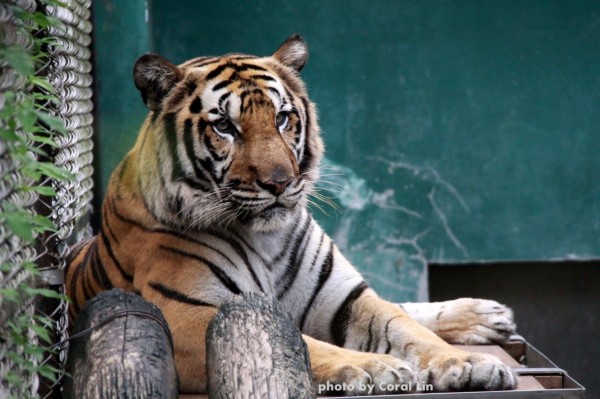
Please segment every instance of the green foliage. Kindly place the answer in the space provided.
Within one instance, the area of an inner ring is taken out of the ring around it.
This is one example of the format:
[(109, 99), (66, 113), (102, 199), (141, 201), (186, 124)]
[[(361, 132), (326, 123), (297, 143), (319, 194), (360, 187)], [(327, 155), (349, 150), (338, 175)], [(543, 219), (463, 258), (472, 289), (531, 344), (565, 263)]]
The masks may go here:
[[(55, 137), (67, 133), (61, 120), (51, 115), (48, 107), (59, 102), (52, 85), (43, 77), (36, 76), (36, 72), (41, 66), (46, 57), (44, 50), (53, 38), (39, 37), (39, 31), (52, 26), (60, 26), (59, 21), (40, 12), (28, 13), (16, 7), (9, 6), (17, 19), (28, 22), (16, 28), (32, 39), (33, 45), (32, 49), (0, 43), (0, 59), (14, 71), (17, 82), (23, 82), (21, 86), (4, 92), (4, 106), (0, 111), (0, 139), (6, 146), (7, 152), (2, 157), (9, 157), (17, 167), (16, 172), (28, 179), (30, 183), (15, 188), (19, 192), (33, 192), (45, 197), (57, 195), (55, 189), (49, 185), (51, 181), (66, 181), (74, 178), (69, 172), (52, 164), (48, 152), (56, 148)], [(15, 351), (10, 350), (3, 354), (18, 367), (0, 377), (0, 383), (11, 392), (23, 392), (25, 389), (10, 389), (27, 383), (28, 379), (18, 373), (20, 369), (31, 375), (37, 374), (55, 382), (61, 371), (42, 361), (51, 351), (53, 325), (49, 318), (37, 314), (33, 316), (20, 314), (6, 322), (1, 333), (2, 337), (13, 342)], [(11, 260), (0, 266), (0, 272), (6, 274), (24, 271), (31, 276), (16, 287), (0, 287), (0, 303), (2, 307), (19, 308), (39, 297), (50, 299), (67, 300), (64, 296), (53, 290), (33, 286), (40, 276), (36, 265), (31, 262), (16, 263)], [(56, 228), (50, 219), (31, 210), (21, 208), (4, 198), (0, 204), (0, 223), (8, 227), (25, 244), (36, 245), (36, 240), (43, 234), (54, 232)], [(44, 0), (43, 4), (61, 4), (52, 0)]]

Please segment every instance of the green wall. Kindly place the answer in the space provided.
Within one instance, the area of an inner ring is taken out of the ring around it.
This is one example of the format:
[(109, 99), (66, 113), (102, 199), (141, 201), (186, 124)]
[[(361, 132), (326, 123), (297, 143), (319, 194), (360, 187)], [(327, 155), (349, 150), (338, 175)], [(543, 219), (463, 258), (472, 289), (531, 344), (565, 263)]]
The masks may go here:
[(291, 33), (300, 32), (310, 45), (309, 63), (302, 72), (313, 100), (319, 105), (321, 125), (327, 146), (327, 164), (323, 171), (322, 193), (329, 193), (339, 210), (320, 203), (327, 215), (316, 208), (317, 217), (344, 251), (359, 266), (373, 285), (391, 299), (427, 299), (426, 260), (442, 263), (600, 258), (600, 3), (596, 1), (448, 1), (350, 0), (272, 1), (234, 2), (148, 1), (149, 22), (145, 21), (144, 1), (95, 1), (99, 126), (100, 190), (104, 188), (109, 172), (133, 141), (145, 111), (131, 81), (131, 67), (136, 56), (151, 49), (178, 63), (194, 56), (238, 52), (269, 55)]

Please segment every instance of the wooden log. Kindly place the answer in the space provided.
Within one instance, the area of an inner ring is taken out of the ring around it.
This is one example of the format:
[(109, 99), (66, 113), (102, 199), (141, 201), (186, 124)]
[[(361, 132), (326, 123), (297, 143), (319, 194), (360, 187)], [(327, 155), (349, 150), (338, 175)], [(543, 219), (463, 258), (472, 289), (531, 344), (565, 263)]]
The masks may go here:
[(209, 398), (229, 399), (234, 398), (275, 398), (279, 399), (292, 398), (315, 398), (315, 393), (307, 348), (300, 332), (291, 319), (274, 300), (265, 295), (253, 293), (239, 296), (234, 300), (223, 305), (208, 327), (206, 340), (207, 346), (207, 389)]
[(136, 294), (117, 289), (103, 292), (87, 303), (75, 324), (72, 337), (77, 337), (71, 341), (66, 368), (68, 374), (63, 389), (63, 399), (136, 398), (178, 398), (179, 386), (173, 356), (173, 345), (167, 324), (159, 309)]

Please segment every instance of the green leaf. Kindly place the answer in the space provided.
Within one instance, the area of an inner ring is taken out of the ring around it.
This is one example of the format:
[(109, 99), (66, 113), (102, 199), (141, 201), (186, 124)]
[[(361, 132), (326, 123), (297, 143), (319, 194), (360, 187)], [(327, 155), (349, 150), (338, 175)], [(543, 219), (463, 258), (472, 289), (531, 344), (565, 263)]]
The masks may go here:
[(10, 230), (18, 237), (22, 239), (27, 242), (32, 242), (34, 238), (34, 231), (32, 227), (31, 220), (31, 216), (23, 212), (14, 213), (12, 212), (10, 213), (5, 213), (1, 216), (3, 216)]
[(56, 379), (56, 373), (51, 368), (47, 367), (41, 367), (37, 370), (40, 375), (47, 379), (51, 381), (55, 381)]
[(45, 111), (37, 111), (37, 116), (49, 127), (55, 131), (66, 135), (66, 129), (63, 121), (56, 117), (50, 115)]
[(32, 275), (37, 276), (39, 275), (39, 271), (36, 264), (35, 263), (30, 261), (26, 261), (21, 264), (21, 267)]
[(34, 215), (31, 219), (34, 232), (38, 232), (39, 233), (47, 231), (56, 231), (53, 223), (48, 217), (40, 215)]
[(47, 156), (47, 152), (42, 149), (38, 147), (29, 147), (29, 151), (30, 151), (41, 156)]
[(20, 298), (20, 297), (17, 290), (13, 288), (6, 288), (4, 289), (0, 289), (0, 293), (3, 299), (8, 301), (11, 302), (18, 302)]
[(34, 61), (31, 55), (26, 51), (22, 48), (18, 46), (8, 46), (0, 48), (0, 58), (7, 62), (9, 66), (15, 70), (18, 74), (27, 76), (28, 75), (33, 75), (35, 71)]
[(12, 371), (8, 371), (5, 375), (4, 377), (9, 384), (12, 385), (20, 385), (22, 377), (22, 376)]
[(43, 174), (49, 177), (53, 178), (57, 180), (70, 180), (75, 178), (75, 176), (64, 169), (56, 166), (49, 162), (37, 162), (37, 169)]
[(62, 300), (64, 299), (64, 295), (56, 291), (50, 289), (44, 288), (40, 288), (24, 287), (24, 291), (27, 295), (34, 296), (39, 295), (48, 298)]
[(34, 110), (30, 108), (23, 107), (16, 115), (17, 119), (24, 131), (29, 132), (33, 130), (35, 125), (37, 122), (37, 116)]
[(55, 93), (55, 89), (45, 78), (34, 76), (30, 76), (29, 81), (34, 85), (42, 89), (43, 89), (49, 93)]
[(36, 135), (35, 135), (31, 137), (34, 142), (38, 142), (41, 143), (46, 144), (54, 148), (57, 148), (58, 146), (55, 141), (48, 137)]
[(45, 196), (54, 196), (56, 195), (56, 191), (52, 187), (46, 186), (23, 186), (25, 187), (20, 187), (21, 190), (26, 191), (33, 191)]
[(47, 343), (51, 343), (53, 341), (52, 340), (46, 329), (42, 327), (35, 324), (34, 324), (29, 327), (37, 334), (38, 337)]
[(15, 133), (15, 129), (1, 129), (0, 132), (0, 137), (4, 138), (6, 140), (11, 142), (19, 140), (19, 136)]

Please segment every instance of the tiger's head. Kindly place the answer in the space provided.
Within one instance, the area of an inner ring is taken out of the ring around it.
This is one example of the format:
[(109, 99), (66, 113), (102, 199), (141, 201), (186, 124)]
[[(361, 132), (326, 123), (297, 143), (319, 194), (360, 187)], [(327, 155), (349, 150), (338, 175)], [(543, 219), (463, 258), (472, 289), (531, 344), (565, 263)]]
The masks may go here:
[(292, 35), (269, 57), (258, 57), (240, 54), (195, 58), (177, 66), (159, 55), (147, 54), (139, 58), (134, 67), (134, 82), (151, 112), (144, 123), (135, 149), (139, 154), (139, 187), (148, 208), (163, 223), (183, 229), (237, 225), (256, 232), (272, 232), (291, 222), (296, 214), (307, 205), (308, 197), (318, 177), (318, 169), (323, 150), (314, 106), (308, 98), (305, 87), (298, 75), (308, 57), (307, 45), (299, 35)]

